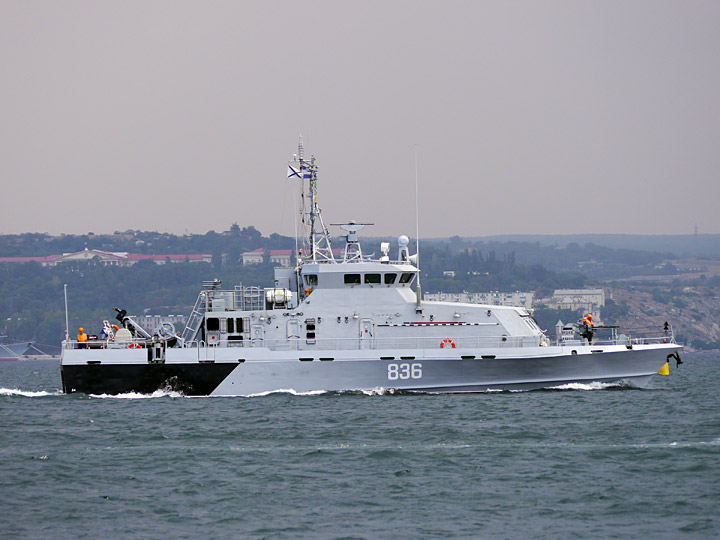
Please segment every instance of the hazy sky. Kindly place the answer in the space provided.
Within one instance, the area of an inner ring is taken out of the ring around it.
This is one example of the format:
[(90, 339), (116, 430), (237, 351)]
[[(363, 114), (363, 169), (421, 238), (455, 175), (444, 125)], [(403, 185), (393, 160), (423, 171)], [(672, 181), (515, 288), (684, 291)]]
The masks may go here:
[(415, 147), (419, 156), (421, 237), (532, 233), (693, 233), (720, 233), (720, 1), (559, 1), (380, 2), (102, 1), (0, 1), (0, 234), (27, 232), (101, 233), (129, 229), (200, 233), (227, 230), (232, 223), (255, 226), (263, 233), (293, 234), (293, 200), (285, 169), (302, 133), (307, 153), (316, 155), (320, 166), (319, 197), (326, 223), (353, 220), (374, 222), (367, 235), (415, 235)]

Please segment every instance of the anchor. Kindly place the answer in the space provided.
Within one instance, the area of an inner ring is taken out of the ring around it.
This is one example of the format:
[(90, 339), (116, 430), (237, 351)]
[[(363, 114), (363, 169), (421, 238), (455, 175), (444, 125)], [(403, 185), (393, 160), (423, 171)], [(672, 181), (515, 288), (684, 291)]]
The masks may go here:
[(676, 369), (681, 364), (683, 364), (683, 361), (682, 361), (678, 352), (673, 352), (675, 353), (668, 354), (666, 358), (667, 363), (672, 358), (674, 358), (676, 362)]

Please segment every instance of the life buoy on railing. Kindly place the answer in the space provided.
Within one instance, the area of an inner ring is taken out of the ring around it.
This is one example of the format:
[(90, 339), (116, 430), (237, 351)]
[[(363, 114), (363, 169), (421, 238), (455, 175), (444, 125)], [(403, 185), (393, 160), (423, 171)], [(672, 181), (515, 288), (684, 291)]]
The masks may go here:
[(445, 338), (441, 343), (440, 347), (441, 349), (445, 347), (446, 344), (452, 347), (452, 348), (456, 348), (456, 346), (453, 340), (449, 338)]
[(128, 346), (128, 348), (132, 349), (135, 348), (141, 348), (141, 345), (137, 343), (130, 343)]

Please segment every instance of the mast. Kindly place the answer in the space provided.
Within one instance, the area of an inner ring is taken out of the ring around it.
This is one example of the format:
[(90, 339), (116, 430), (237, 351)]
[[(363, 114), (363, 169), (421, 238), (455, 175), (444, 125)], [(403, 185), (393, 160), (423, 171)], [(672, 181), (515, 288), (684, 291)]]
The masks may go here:
[(301, 183), (300, 198), (300, 216), (301, 230), (304, 231), (302, 242), (301, 255), (298, 259), (298, 263), (309, 262), (335, 262), (332, 251), (330, 236), (328, 230), (323, 221), (317, 198), (317, 174), (318, 168), (315, 157), (311, 156), (310, 160), (304, 159), (304, 146), (301, 136), (298, 145), (298, 153), (293, 155), (293, 161), (289, 162), (288, 173), (288, 178), (298, 179)]
[(67, 288), (67, 284), (64, 284), (64, 289), (65, 311), (66, 332), (65, 336), (66, 346), (69, 346), (69, 324), (68, 309)]

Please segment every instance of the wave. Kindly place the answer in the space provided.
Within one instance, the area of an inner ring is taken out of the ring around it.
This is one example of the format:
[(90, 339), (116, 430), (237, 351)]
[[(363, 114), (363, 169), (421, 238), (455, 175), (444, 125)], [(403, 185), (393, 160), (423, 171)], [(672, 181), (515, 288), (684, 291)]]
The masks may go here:
[(300, 391), (293, 389), (279, 389), (249, 394), (239, 396), (242, 397), (262, 397), (275, 394), (287, 394), (297, 396), (316, 396), (329, 394), (332, 395), (356, 395), (379, 396), (403, 394), (408, 394), (427, 393), (423, 391), (395, 389), (391, 388), (377, 387), (370, 389), (334, 390), (322, 390)]
[[(283, 388), (247, 394), (239, 394), (232, 396), (225, 395), (221, 396), (196, 396), (200, 397), (236, 397), (253, 398), (284, 394), (303, 397), (327, 395), (356, 395), (375, 396), (432, 394), (443, 394), (443, 392), (436, 392), (421, 390), (409, 390), (378, 387), (370, 389), (339, 390), (317, 390), (301, 391), (291, 388)], [(591, 391), (622, 388), (636, 388), (629, 384), (624, 382), (593, 382), (589, 383), (568, 383), (555, 386), (550, 386), (539, 389), (495, 389), (491, 388), (479, 391), (477, 393), (493, 394), (498, 393), (520, 393), (536, 391)], [(106, 399), (148, 399), (166, 397), (176, 398), (191, 397), (170, 388), (163, 388), (148, 394), (144, 394), (136, 392), (130, 392), (118, 394), (89, 394), (91, 398)], [(40, 395), (57, 395), (62, 393), (58, 392), (54, 394), (44, 393), (36, 393)]]
[(670, 450), (675, 449), (679, 450), (686, 449), (700, 449), (710, 447), (720, 446), (720, 438), (716, 438), (709, 440), (685, 441), (680, 441), (640, 442), (634, 442), (610, 444), (580, 444), (582, 445), (562, 443), (558, 446), (577, 446), (594, 449), (621, 450), (629, 449), (630, 450), (647, 450), (666, 449)]
[(658, 446), (658, 447), (679, 448), (700, 448), (708, 446), (720, 446), (720, 437), (707, 441), (674, 441), (670, 443), (643, 444), (637, 446), (647, 447)]
[[(372, 389), (366, 390), (360, 390), (359, 392), (364, 395), (373, 396), (393, 395), (402, 392), (396, 389), (392, 389), (377, 387)], [(355, 393), (357, 392), (352, 392)]]
[(38, 397), (53, 396), (62, 395), (62, 392), (58, 390), (53, 392), (43, 391), (28, 391), (17, 389), (0, 388), (0, 396), (11, 396), (34, 397)]
[(370, 395), (391, 395), (399, 392), (396, 390), (377, 387), (369, 390), (352, 390), (340, 391), (322, 390), (300, 391), (291, 388), (283, 389), (278, 389), (248, 394), (240, 394), (232, 396), (227, 395), (217, 396), (188, 396), (178, 391), (167, 389), (160, 389), (155, 391), (150, 394), (144, 394), (136, 392), (130, 392), (118, 394), (89, 394), (90, 398), (103, 399), (146, 399), (166, 397), (178, 398), (187, 397), (213, 397), (217, 398), (234, 397), (254, 398), (280, 394), (284, 394), (296, 396), (317, 396), (329, 394)]
[(288, 394), (298, 396), (314, 396), (326, 394), (331, 392), (324, 390), (318, 390), (302, 392), (297, 391), (293, 389), (276, 389), (278, 390), (273, 390), (249, 394), (241, 397), (262, 397), (275, 394)]
[(617, 382), (591, 382), (589, 383), (570, 383), (554, 386), (545, 387), (545, 390), (576, 391), (587, 391), (604, 390), (612, 388), (631, 388), (631, 386), (625, 383)]
[[(376, 387), (371, 389), (337, 390), (324, 390), (298, 391), (292, 388), (271, 390), (257, 393), (239, 395), (234, 397), (263, 397), (276, 394), (286, 394), (296, 396), (316, 396), (328, 394), (339, 395), (356, 395), (377, 396), (400, 395), (415, 395), (419, 394), (434, 395), (441, 395), (446, 393), (423, 390), (411, 390), (391, 388)], [(537, 389), (502, 389), (490, 388), (473, 392), (482, 394), (509, 393), (521, 393), (537, 391), (591, 391), (624, 388), (636, 388), (625, 382), (592, 382), (590, 383), (569, 383)]]
[(136, 392), (130, 392), (118, 394), (89, 394), (90, 398), (103, 399), (148, 399), (168, 397), (175, 398), (185, 397), (183, 393), (173, 390), (160, 389), (148, 394), (144, 394)]
[(390, 451), (419, 450), (423, 451), (442, 450), (463, 450), (475, 448), (476, 445), (465, 443), (447, 443), (443, 442), (433, 443), (400, 443), (378, 444), (359, 442), (336, 442), (338, 443), (271, 445), (266, 444), (258, 445), (232, 445), (227, 448), (235, 452), (260, 452), (264, 453), (275, 452), (299, 452), (312, 453), (320, 451), (365, 451), (375, 453)]

